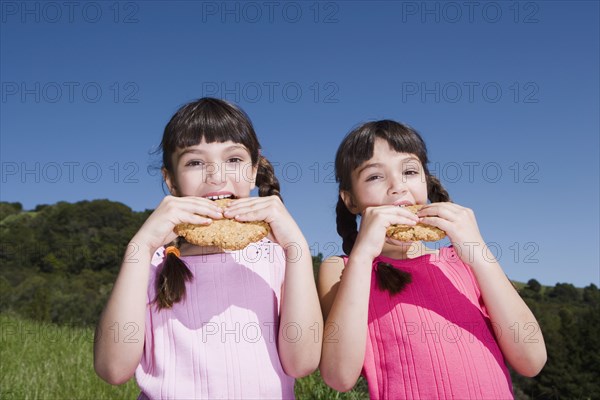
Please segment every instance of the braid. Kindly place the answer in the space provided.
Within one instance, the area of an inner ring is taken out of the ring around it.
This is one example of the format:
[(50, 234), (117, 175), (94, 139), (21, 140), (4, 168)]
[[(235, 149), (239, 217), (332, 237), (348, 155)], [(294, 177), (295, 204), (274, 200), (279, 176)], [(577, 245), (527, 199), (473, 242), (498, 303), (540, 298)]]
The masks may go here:
[(339, 195), (336, 207), (336, 216), (337, 232), (342, 238), (343, 242), (342, 246), (343, 250), (346, 254), (350, 254), (355, 242), (358, 233), (358, 229), (356, 219), (356, 215), (352, 214), (348, 209), (340, 196)]
[(282, 199), (280, 192), (280, 185), (278, 180), (275, 175), (273, 165), (263, 156), (259, 156), (257, 177), (256, 178), (256, 183), (258, 187), (260, 197), (275, 195)]
[(378, 262), (376, 270), (376, 280), (380, 290), (386, 290), (393, 295), (401, 292), (408, 284), (412, 282), (412, 277), (410, 273), (393, 267), (391, 264), (383, 262)]
[[(156, 282), (156, 297), (154, 301), (157, 305), (158, 309), (171, 308), (173, 304), (177, 303), (185, 298), (185, 291), (186, 293), (185, 283), (194, 277), (187, 266), (175, 253), (170, 252), (165, 255), (163, 265)], [(169, 246), (174, 246), (179, 249), (181, 239), (178, 237), (175, 241), (169, 244)]]
[(427, 181), (428, 197), (431, 202), (446, 202), (451, 201), (450, 197), (448, 193), (442, 185), (438, 178), (432, 175), (427, 175)]

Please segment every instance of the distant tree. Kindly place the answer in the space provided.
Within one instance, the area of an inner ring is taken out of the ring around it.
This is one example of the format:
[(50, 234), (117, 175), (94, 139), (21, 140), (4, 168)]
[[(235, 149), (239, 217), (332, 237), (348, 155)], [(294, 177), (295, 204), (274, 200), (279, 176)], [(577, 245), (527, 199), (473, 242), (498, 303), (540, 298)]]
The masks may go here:
[(22, 204), (17, 202), (13, 203), (4, 202), (0, 202), (0, 221), (4, 220), (7, 216), (15, 214), (22, 212)]
[(594, 285), (593, 283), (588, 286), (584, 287), (583, 292), (583, 301), (589, 305), (598, 306), (600, 305), (600, 292), (598, 288), (595, 284)]
[(319, 252), (317, 256), (312, 256), (313, 271), (315, 279), (316, 280), (317, 279), (320, 265), (322, 263), (323, 259), (323, 254)]
[(541, 292), (542, 286), (536, 279), (531, 279), (527, 282), (527, 286), (526, 287), (530, 290), (534, 292), (539, 293)]
[(557, 283), (553, 289), (548, 292), (548, 297), (555, 300), (566, 302), (576, 302), (580, 300), (580, 294), (575, 286), (571, 284), (567, 283)]

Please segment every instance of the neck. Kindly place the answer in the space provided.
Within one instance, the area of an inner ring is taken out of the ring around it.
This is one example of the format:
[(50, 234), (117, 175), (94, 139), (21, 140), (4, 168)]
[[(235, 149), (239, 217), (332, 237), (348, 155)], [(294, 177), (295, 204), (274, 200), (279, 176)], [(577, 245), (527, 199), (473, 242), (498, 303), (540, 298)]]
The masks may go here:
[(411, 259), (415, 258), (420, 257), (427, 254), (437, 254), (439, 250), (427, 248), (422, 241), (416, 241), (414, 242), (406, 242), (398, 244), (385, 243), (381, 255), (386, 257), (400, 260), (405, 259)]
[(181, 242), (180, 248), (181, 256), (207, 255), (212, 254), (223, 253), (223, 250), (221, 248), (213, 246), (198, 246), (191, 244), (187, 242)]

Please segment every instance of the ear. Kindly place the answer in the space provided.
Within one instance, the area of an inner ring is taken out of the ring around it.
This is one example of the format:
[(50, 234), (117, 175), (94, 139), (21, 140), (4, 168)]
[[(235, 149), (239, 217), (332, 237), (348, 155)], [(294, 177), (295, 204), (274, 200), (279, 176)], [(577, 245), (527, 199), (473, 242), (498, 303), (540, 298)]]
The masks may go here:
[(165, 169), (167, 168), (162, 167), (161, 170), (162, 175), (171, 195), (176, 195), (177, 191), (177, 189), (172, 178), (170, 173)]
[(351, 192), (345, 190), (341, 190), (339, 193), (344, 203), (348, 209), (352, 214), (359, 214), (359, 211), (355, 203), (355, 201), (353, 196)]
[(250, 176), (246, 177), (249, 179), (250, 185), (250, 190), (253, 190), (256, 186), (256, 179), (258, 171), (259, 165), (258, 163), (256, 166), (252, 166), (250, 170)]

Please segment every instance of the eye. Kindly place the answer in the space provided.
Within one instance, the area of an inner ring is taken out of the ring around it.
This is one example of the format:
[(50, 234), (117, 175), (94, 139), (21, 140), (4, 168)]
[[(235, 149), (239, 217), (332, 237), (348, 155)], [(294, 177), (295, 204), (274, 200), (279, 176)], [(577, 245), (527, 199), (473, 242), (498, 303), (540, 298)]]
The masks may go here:
[(228, 163), (239, 163), (243, 161), (243, 159), (239, 157), (232, 157), (227, 160)]
[(204, 162), (200, 160), (190, 160), (184, 165), (187, 167), (204, 166)]
[(382, 176), (380, 175), (372, 175), (366, 178), (367, 183), (368, 182), (370, 181), (374, 181), (382, 178)]
[(419, 171), (415, 169), (407, 169), (409, 170), (405, 170), (404, 173), (406, 175), (418, 175), (419, 173)]

